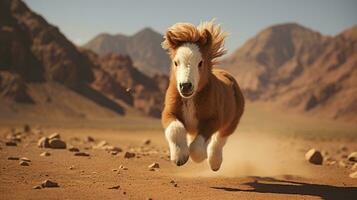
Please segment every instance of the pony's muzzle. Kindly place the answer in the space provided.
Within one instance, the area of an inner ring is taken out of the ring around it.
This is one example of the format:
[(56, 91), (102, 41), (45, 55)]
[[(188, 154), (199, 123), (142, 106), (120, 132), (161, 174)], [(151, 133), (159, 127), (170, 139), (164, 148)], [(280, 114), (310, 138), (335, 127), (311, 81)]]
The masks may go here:
[(193, 84), (189, 82), (185, 82), (187, 83), (181, 83), (179, 84), (180, 88), (181, 94), (185, 96), (190, 96), (193, 92)]

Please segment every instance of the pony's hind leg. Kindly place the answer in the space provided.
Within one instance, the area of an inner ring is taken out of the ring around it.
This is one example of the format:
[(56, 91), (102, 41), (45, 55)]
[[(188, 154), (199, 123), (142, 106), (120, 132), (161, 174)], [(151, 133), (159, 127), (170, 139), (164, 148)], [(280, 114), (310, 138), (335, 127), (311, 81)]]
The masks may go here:
[(211, 136), (210, 142), (209, 142), (207, 150), (208, 158), (208, 162), (210, 166), (210, 168), (214, 171), (218, 171), (222, 163), (223, 157), (222, 159), (222, 154), (223, 148), (225, 144), (228, 137), (221, 134), (219, 134), (219, 131)]
[(203, 160), (207, 158), (207, 144), (205, 138), (201, 135), (197, 135), (194, 139), (190, 144), (189, 146), (190, 156), (193, 161), (198, 163), (203, 161)]

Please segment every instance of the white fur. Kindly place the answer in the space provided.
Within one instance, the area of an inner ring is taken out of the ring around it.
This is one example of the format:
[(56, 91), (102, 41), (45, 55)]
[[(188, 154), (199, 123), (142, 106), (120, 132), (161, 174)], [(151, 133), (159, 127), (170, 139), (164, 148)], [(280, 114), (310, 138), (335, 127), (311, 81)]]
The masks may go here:
[[(201, 60), (202, 62), (202, 55), (197, 45), (192, 43), (186, 43), (182, 45), (181, 45), (177, 50), (174, 60), (178, 65), (176, 67), (176, 73), (177, 87), (179, 92), (181, 96), (185, 98), (189, 98), (193, 96), (193, 95), (197, 89), (200, 77), (199, 76), (199, 70), (198, 65)], [(180, 87), (180, 83), (186, 83), (189, 82), (193, 84), (193, 93), (190, 97), (186, 97), (181, 94)]]
[(195, 162), (201, 162), (205, 159), (207, 158), (207, 153), (206, 148), (207, 150), (207, 144), (205, 141), (204, 137), (200, 135), (197, 135), (196, 137), (190, 145), (189, 147), (190, 155), (191, 159)]
[(169, 144), (170, 152), (170, 159), (176, 163), (181, 163), (180, 165), (185, 164), (189, 157), (189, 151), (186, 138), (186, 130), (181, 122), (177, 120), (176, 120), (172, 122), (171, 122), (167, 128), (166, 127), (165, 134), (166, 138)]
[(208, 145), (207, 151), (208, 157), (208, 162), (212, 170), (215, 171), (219, 170), (220, 167), (222, 162), (222, 151), (227, 139), (227, 137), (222, 137), (217, 133), (215, 133), (215, 134), (211, 136), (211, 139)]

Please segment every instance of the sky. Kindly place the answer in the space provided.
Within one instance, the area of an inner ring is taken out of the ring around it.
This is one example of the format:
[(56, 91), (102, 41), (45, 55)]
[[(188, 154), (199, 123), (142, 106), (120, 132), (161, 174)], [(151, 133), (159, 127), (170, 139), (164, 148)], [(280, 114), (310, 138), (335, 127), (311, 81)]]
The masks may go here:
[(178, 22), (189, 22), (197, 25), (202, 21), (210, 20), (215, 18), (225, 31), (231, 33), (226, 42), (226, 46), (229, 51), (233, 51), (247, 40), (269, 26), (276, 24), (295, 22), (328, 35), (335, 35), (348, 28), (357, 24), (357, 0), (245, 0), (152, 0), (38, 0), (24, 0), (30, 8), (43, 16), (49, 22), (59, 27), (62, 32), (73, 42), (78, 45), (84, 44), (97, 35), (104, 32), (112, 34), (122, 33), (128, 35), (134, 34), (145, 27), (150, 27), (163, 34), (168, 27)]

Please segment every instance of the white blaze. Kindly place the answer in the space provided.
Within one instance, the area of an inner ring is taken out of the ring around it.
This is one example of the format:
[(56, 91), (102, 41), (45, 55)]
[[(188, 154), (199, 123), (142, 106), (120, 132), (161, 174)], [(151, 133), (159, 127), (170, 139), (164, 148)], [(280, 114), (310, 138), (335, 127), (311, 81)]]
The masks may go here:
[(193, 86), (193, 94), (197, 89), (200, 77), (199, 76), (199, 70), (198, 65), (201, 60), (202, 62), (202, 56), (198, 46), (196, 44), (190, 43), (186, 43), (181, 46), (178, 49), (174, 58), (174, 62), (178, 63), (177, 64), (176, 68), (176, 72), (177, 88), (181, 95), (182, 96), (181, 92), (180, 91), (180, 83), (191, 83)]

